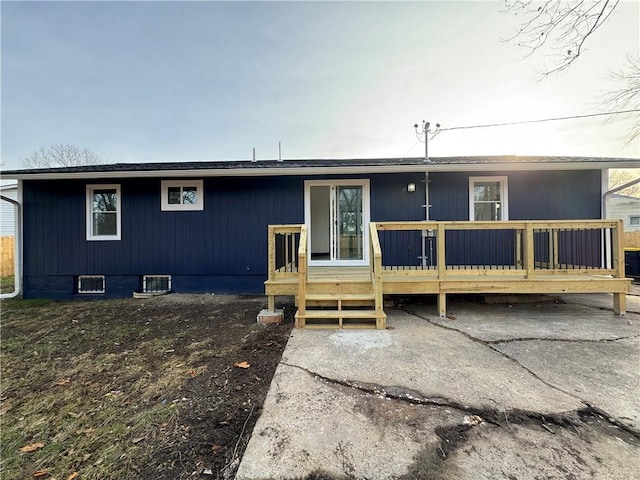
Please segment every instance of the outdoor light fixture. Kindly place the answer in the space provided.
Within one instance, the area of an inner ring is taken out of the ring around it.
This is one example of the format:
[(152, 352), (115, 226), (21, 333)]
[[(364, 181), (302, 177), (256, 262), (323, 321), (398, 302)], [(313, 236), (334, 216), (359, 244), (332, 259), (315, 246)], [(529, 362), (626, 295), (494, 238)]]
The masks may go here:
[(412, 182), (407, 185), (407, 191), (410, 192), (415, 192), (416, 186), (416, 184)]

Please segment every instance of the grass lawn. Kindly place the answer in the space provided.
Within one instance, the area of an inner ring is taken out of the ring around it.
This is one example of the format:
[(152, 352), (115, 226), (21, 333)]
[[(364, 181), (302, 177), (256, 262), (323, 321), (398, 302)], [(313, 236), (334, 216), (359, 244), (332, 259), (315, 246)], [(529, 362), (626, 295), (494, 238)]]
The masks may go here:
[[(232, 478), (259, 413), (263, 400), (291, 329), (291, 322), (278, 326), (256, 325), (256, 315), (264, 302), (264, 298), (170, 295), (143, 300), (135, 299), (67, 302), (33, 301), (17, 299), (1, 301), (0, 404), (0, 477), (9, 479), (36, 478), (63, 480), (77, 477), (81, 479), (168, 479), (197, 478), (207, 469), (213, 474), (201, 478)], [(249, 368), (235, 367), (235, 363), (248, 362)]]
[(7, 276), (5, 277), (0, 277), (0, 293), (9, 293), (13, 292), (14, 288), (14, 276)]

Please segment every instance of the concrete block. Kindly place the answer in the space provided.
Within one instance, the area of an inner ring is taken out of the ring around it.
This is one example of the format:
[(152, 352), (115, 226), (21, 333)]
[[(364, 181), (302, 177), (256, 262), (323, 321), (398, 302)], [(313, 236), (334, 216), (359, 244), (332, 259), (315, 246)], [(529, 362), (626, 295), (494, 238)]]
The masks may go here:
[(257, 317), (257, 322), (263, 324), (281, 324), (284, 320), (284, 316), (283, 309), (278, 309), (272, 310), (266, 309), (262, 309), (259, 313)]

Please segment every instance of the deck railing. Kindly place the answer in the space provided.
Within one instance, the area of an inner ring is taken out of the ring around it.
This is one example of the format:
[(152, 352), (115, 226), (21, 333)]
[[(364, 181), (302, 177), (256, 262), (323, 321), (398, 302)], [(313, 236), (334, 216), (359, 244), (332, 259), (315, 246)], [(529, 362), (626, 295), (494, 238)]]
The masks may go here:
[[(624, 277), (624, 238), (622, 221), (613, 220), (574, 220), (568, 221), (434, 222), (371, 222), (370, 227), (370, 267), (372, 278), (391, 271), (408, 272), (443, 279), (447, 274), (474, 275), (520, 275), (526, 278), (545, 275), (568, 274), (608, 275), (619, 278)], [(269, 225), (269, 280), (297, 278), (303, 267), (306, 276), (307, 267), (307, 234), (305, 225)]]
[(489, 222), (378, 222), (372, 225), (372, 237), (379, 236), (384, 271), (405, 271), (443, 279), (449, 274), (484, 275), (519, 274), (526, 278), (543, 275), (570, 274), (608, 275), (624, 278), (623, 237), (622, 222), (609, 220), (580, 220), (576, 221), (511, 221)]
[[(273, 280), (290, 277), (297, 277), (299, 256), (298, 254), (301, 243), (301, 235), (302, 225), (269, 225), (268, 242), (268, 270), (269, 280)], [(306, 239), (304, 244), (306, 246)]]

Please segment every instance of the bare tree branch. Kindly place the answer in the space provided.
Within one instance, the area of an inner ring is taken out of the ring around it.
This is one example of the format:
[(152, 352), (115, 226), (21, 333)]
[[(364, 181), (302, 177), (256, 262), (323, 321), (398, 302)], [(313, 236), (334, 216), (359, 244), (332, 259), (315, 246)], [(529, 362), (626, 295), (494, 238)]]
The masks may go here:
[[(640, 178), (640, 169), (611, 169), (609, 172), (609, 189), (613, 189), (636, 179)], [(640, 198), (640, 184), (636, 184), (618, 192), (618, 194), (636, 197)]]
[[(628, 109), (640, 109), (640, 57), (627, 56), (628, 63), (625, 69), (611, 73), (611, 80), (614, 86), (609, 92), (602, 97), (602, 111), (616, 111)], [(640, 137), (640, 115), (636, 114), (632, 114), (634, 119), (633, 125), (627, 139), (627, 144)]]
[[(552, 61), (541, 73), (543, 78), (566, 71), (583, 53), (586, 45), (596, 31), (607, 21), (621, 0), (548, 0), (544, 3), (533, 0), (504, 0), (505, 11), (522, 18), (518, 32), (503, 41), (516, 44), (526, 52), (525, 58), (537, 53)], [(628, 65), (624, 70), (611, 74), (613, 87), (602, 99), (601, 104), (602, 111), (613, 112), (625, 110), (636, 110), (640, 108), (640, 58), (628, 57)], [(640, 136), (640, 116), (634, 113), (634, 123), (627, 138), (627, 144)]]
[(24, 167), (30, 169), (40, 168), (63, 167), (87, 165), (94, 165), (101, 162), (100, 156), (88, 149), (81, 149), (73, 145), (66, 145), (53, 145), (49, 147), (42, 147), (24, 159)]
[(544, 4), (531, 0), (505, 0), (506, 11), (523, 18), (518, 32), (504, 41), (509, 42), (517, 42), (517, 45), (527, 51), (526, 57), (538, 52), (544, 56), (551, 59), (551, 65), (541, 73), (544, 77), (565, 71), (578, 59), (583, 52), (585, 44), (602, 24), (606, 21), (617, 6), (620, 0), (597, 0), (587, 2), (583, 0), (570, 2), (559, 0), (547, 0)]

